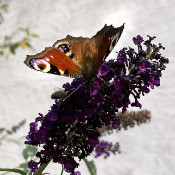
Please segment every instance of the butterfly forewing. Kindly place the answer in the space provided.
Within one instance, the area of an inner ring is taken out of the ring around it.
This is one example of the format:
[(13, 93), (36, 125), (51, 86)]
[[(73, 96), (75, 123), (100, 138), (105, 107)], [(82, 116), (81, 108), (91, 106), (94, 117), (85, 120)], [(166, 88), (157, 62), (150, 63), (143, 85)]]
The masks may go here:
[(42, 52), (38, 54), (32, 56), (28, 56), (25, 62), (29, 67), (39, 71), (56, 74), (60, 75), (64, 75), (68, 76), (70, 75), (73, 77), (81, 77), (82, 75), (81, 70), (77, 64), (65, 54), (60, 50), (56, 48), (52, 47), (48, 48), (47, 48)]

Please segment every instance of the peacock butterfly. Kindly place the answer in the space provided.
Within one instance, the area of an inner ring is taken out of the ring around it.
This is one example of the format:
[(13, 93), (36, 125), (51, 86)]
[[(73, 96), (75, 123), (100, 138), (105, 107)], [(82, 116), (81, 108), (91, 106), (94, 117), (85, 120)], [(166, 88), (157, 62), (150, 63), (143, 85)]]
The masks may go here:
[(124, 28), (124, 24), (116, 29), (112, 25), (108, 26), (106, 25), (91, 38), (74, 37), (67, 35), (65, 39), (62, 39), (55, 42), (52, 47), (48, 47), (42, 52), (35, 55), (28, 55), (25, 61), (24, 61), (26, 65), (33, 69), (43, 72), (51, 73), (53, 74), (62, 75), (79, 78), (83, 77), (88, 79), (94, 76), (97, 72), (102, 63), (108, 55), (112, 50), (118, 41), (121, 35)]

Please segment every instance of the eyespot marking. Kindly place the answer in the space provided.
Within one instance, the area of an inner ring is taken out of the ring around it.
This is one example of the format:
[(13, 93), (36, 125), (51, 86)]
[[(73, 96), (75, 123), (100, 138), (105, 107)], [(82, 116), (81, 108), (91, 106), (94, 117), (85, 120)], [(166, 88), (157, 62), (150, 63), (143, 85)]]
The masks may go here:
[(70, 45), (66, 44), (62, 44), (58, 46), (58, 49), (64, 53), (65, 53), (69, 52), (71, 48), (70, 49)]
[(44, 72), (49, 72), (51, 68), (50, 64), (44, 60), (39, 58), (33, 58), (35, 59), (31, 59), (30, 62), (31, 67), (36, 70)]
[(73, 58), (69, 56), (72, 56), (73, 52), (72, 54), (72, 50), (70, 44), (66, 41), (62, 41), (61, 42), (57, 42), (52, 46), (56, 48), (57, 48), (62, 52), (66, 54), (64, 55), (66, 55), (70, 58), (72, 59)]

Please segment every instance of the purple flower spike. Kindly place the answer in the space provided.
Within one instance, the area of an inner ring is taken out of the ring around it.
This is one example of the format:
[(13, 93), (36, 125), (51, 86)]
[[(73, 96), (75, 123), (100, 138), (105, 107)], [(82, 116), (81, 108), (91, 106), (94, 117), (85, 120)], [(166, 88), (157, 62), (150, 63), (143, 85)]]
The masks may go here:
[(67, 83), (63, 85), (63, 93), (65, 92), (64, 96), (55, 101), (49, 112), (45, 115), (40, 114), (30, 125), (30, 130), (24, 143), (41, 147), (40, 151), (36, 152), (36, 157), (39, 158), (39, 162), (30, 161), (28, 165), (33, 172), (37, 170), (38, 165), (51, 161), (62, 164), (64, 168), (64, 170), (72, 175), (80, 175), (80, 172), (75, 172), (75, 168), (79, 165), (76, 160), (81, 160), (87, 157), (95, 150), (97, 157), (103, 154), (106, 159), (111, 153), (114, 153), (119, 150), (119, 145), (117, 142), (114, 146), (112, 143), (104, 142), (99, 142), (101, 134), (100, 130), (105, 126), (107, 127), (112, 125), (113, 129), (119, 129), (120, 120), (117, 116), (117, 111), (127, 112), (129, 105), (142, 108), (142, 106), (139, 102), (140, 96), (149, 93), (150, 89), (160, 85), (160, 78), (162, 75), (162, 70), (165, 70), (168, 59), (162, 57), (159, 51), (164, 48), (161, 45), (157, 46), (151, 43), (155, 37), (149, 37), (149, 39), (143, 43), (143, 38), (139, 35), (133, 38), (134, 42), (138, 47), (138, 51), (136, 51), (130, 47), (129, 49), (125, 48), (119, 51), (117, 58), (107, 62), (103, 62), (97, 75), (88, 79), (78, 78), (73, 79), (72, 83)]
[(117, 152), (121, 152), (119, 151), (119, 147), (120, 147), (118, 143), (117, 143), (113, 145), (113, 144), (106, 141), (101, 141), (95, 148), (95, 155), (96, 153), (95, 157), (98, 157), (104, 155), (104, 157), (105, 159), (110, 156), (110, 152), (114, 154)]

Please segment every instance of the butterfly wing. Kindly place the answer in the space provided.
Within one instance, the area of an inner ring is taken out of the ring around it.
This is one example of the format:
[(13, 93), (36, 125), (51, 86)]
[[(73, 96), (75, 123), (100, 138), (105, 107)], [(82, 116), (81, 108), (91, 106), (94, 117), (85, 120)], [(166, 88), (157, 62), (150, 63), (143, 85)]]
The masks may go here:
[[(77, 70), (79, 69), (79, 71), (77, 71), (77, 74), (79, 76), (80, 75), (84, 77), (83, 72), (83, 61), (86, 57), (86, 53), (88, 53), (89, 42), (90, 40), (89, 38), (77, 37), (73, 37), (69, 35), (67, 35), (67, 37), (65, 39), (56, 41), (52, 47), (60, 49), (64, 46), (68, 46), (69, 48), (70, 49), (64, 50), (64, 54), (66, 54), (69, 59), (71, 59), (78, 68)], [(69, 62), (68, 61), (66, 65), (68, 66)], [(69, 76), (72, 76), (72, 74), (69, 74)], [(73, 77), (77, 77), (75, 73), (75, 76)]]
[[(26, 65), (33, 69), (44, 72), (49, 73), (60, 75), (70, 76), (75, 77), (83, 77), (82, 74), (81, 69), (81, 65), (74, 59), (74, 55), (70, 51), (67, 53), (64, 52), (65, 47), (70, 47), (69, 46), (68, 44), (64, 42), (64, 44), (61, 44), (60, 47), (51, 47), (47, 48), (43, 51), (42, 52), (35, 55), (27, 56), (26, 60), (24, 61)], [(59, 42), (62, 43), (63, 43), (63, 41)], [(67, 48), (68, 51), (69, 48)]]
[(95, 36), (90, 39), (81, 37), (73, 37), (69, 35), (64, 39), (56, 41), (53, 46), (46, 49), (40, 53), (31, 56), (27, 56), (25, 63), (28, 66), (33, 69), (44, 72), (73, 77), (83, 77), (88, 78), (92, 77), (94, 73), (96, 73), (103, 60), (104, 60), (115, 45), (119, 38), (123, 30), (124, 26), (118, 27), (120, 28), (115, 28), (111, 26), (107, 26), (105, 25)]
[(98, 42), (99, 44), (98, 56), (96, 60), (94, 60), (95, 63), (98, 68), (101, 64), (113, 49), (117, 43), (122, 33), (124, 28), (124, 23), (121, 27), (115, 28), (111, 25), (109, 26), (105, 25), (96, 35), (91, 38), (92, 42)]
[(97, 34), (90, 39), (89, 42), (86, 43), (86, 48), (85, 46), (83, 50), (82, 48), (82, 53), (83, 57), (81, 57), (82, 73), (85, 78), (89, 78), (96, 74), (98, 70), (102, 63), (108, 55), (112, 50), (116, 44), (120, 37), (123, 31), (124, 27), (124, 25), (120, 26), (122, 27), (114, 28), (112, 25), (110, 26), (105, 25), (101, 30), (97, 32)]

